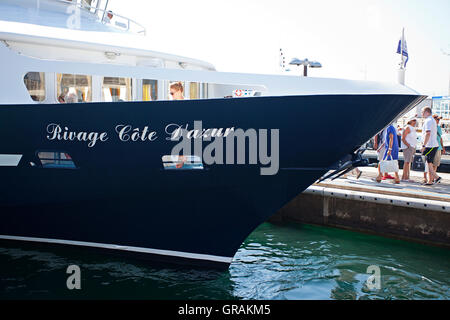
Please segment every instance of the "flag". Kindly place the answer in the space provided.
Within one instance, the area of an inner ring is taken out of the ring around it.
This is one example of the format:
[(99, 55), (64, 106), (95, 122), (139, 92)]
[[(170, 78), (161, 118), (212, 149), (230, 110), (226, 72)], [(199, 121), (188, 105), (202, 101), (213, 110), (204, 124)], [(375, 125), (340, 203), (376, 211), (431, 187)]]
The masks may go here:
[[(407, 45), (404, 34), (404, 30), (403, 28), (402, 36), (398, 43), (397, 54), (401, 54), (402, 56), (406, 57), (406, 60), (402, 66), (402, 67), (406, 67), (406, 65), (409, 59)], [(403, 62), (403, 59), (402, 60)]]

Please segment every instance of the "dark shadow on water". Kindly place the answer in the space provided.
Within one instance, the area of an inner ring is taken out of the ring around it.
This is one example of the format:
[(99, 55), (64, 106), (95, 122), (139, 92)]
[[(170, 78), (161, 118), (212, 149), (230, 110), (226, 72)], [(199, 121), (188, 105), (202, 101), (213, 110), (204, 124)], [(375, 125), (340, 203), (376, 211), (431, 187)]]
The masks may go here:
[[(0, 299), (165, 299), (234, 299), (229, 279), (229, 272), (201, 267), (193, 267), (138, 260), (131, 257), (121, 257), (110, 254), (99, 253), (85, 248), (62, 246), (51, 246), (38, 244), (11, 242), (0, 243)], [(70, 275), (65, 272), (70, 265), (76, 265), (80, 267), (81, 273), (81, 290), (68, 290), (66, 284), (67, 279)]]

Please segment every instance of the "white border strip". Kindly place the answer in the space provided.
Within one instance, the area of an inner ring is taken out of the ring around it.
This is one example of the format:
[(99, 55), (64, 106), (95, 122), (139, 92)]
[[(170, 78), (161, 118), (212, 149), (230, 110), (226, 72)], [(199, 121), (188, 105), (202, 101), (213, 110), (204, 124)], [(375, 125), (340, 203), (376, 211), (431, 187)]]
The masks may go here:
[(145, 253), (169, 256), (201, 260), (207, 260), (216, 262), (227, 263), (231, 263), (233, 257), (226, 257), (203, 254), (190, 253), (184, 252), (167, 250), (153, 249), (138, 247), (99, 243), (78, 241), (42, 238), (16, 236), (0, 235), (0, 239), (13, 240), (23, 241), (40, 242), (56, 244), (83, 246), (102, 248), (107, 249), (129, 251), (134, 252)]
[(3, 166), (18, 166), (19, 163), (22, 157), (22, 155), (20, 154), (0, 154), (0, 167)]

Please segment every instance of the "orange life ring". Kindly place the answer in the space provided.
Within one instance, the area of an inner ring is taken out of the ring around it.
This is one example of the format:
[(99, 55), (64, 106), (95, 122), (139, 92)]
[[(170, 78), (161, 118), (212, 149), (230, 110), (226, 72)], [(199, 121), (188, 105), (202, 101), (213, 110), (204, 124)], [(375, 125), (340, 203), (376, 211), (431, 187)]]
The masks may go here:
[(242, 96), (243, 93), (241, 89), (237, 89), (235, 92), (235, 95), (238, 97)]

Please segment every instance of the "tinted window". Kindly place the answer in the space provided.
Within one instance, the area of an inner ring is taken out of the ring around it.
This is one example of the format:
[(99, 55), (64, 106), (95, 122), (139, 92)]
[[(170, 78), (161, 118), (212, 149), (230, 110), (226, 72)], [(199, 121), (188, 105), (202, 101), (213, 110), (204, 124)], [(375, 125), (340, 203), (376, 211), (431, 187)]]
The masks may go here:
[(44, 73), (42, 72), (28, 72), (24, 77), (24, 83), (33, 101), (38, 101), (40, 102), (45, 100), (45, 86)]
[(68, 153), (64, 152), (60, 152), (56, 151), (57, 152), (49, 151), (39, 151), (38, 153), (38, 157), (41, 161), (42, 167), (47, 168), (64, 168), (75, 169), (76, 167), (71, 157)]

